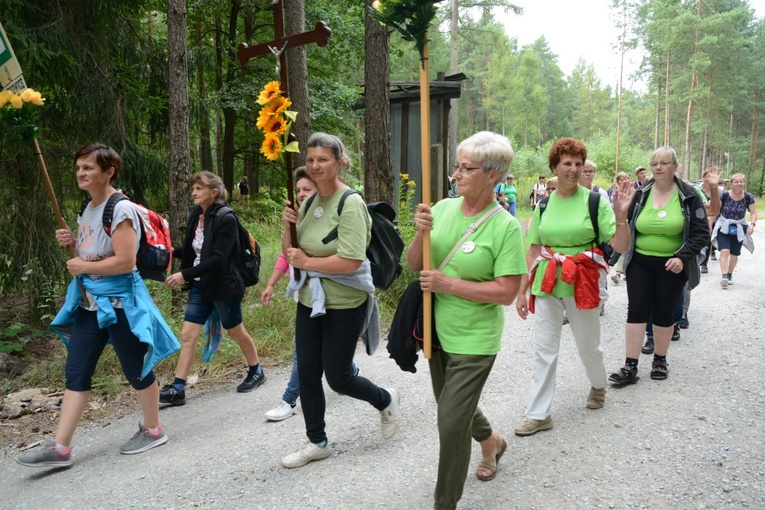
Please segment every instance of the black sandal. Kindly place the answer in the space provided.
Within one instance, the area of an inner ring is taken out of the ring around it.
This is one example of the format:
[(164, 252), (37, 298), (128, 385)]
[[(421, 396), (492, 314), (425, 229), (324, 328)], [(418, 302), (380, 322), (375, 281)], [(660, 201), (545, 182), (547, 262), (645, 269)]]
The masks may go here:
[(638, 371), (637, 367), (626, 365), (617, 372), (611, 374), (609, 379), (614, 385), (618, 386), (635, 383), (640, 379), (637, 375)]
[(668, 366), (666, 361), (658, 361), (654, 360), (652, 366), (652, 370), (650, 375), (651, 379), (658, 380), (666, 380), (668, 377)]

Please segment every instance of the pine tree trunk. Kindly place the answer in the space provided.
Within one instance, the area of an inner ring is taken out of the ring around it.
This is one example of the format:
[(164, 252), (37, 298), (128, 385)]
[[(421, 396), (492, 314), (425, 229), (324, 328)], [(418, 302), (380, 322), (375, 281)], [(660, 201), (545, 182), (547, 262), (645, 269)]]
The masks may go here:
[[(365, 24), (365, 123), (366, 127), (365, 138), (365, 197), (368, 202), (383, 201), (394, 204), (394, 182), (391, 157), (389, 70), (390, 66), (389, 55), (390, 38), (388, 29), (373, 19), (367, 14)], [(372, 0), (366, 0), (367, 5), (371, 8)]]
[[(289, 97), (292, 102), (292, 110), (299, 112), (296, 120), (292, 126), (292, 132), (296, 135), (301, 151), (292, 155), (292, 162), (295, 167), (305, 165), (305, 149), (311, 130), (309, 94), (308, 92), (307, 46), (300, 46), (286, 50)], [(303, 32), (305, 28), (305, 0), (284, 0), (285, 20), (285, 30), (287, 35)]]
[(186, 219), (191, 200), (188, 185), (190, 174), (189, 133), (189, 114), (187, 40), (187, 15), (185, 0), (167, 0), (168, 57), (169, 77), (169, 193), (171, 236), (176, 243), (180, 244), (184, 238)]
[(213, 167), (212, 150), (211, 146), (210, 133), (211, 128), (210, 123), (209, 112), (207, 104), (208, 99), (204, 72), (205, 68), (204, 63), (204, 44), (202, 24), (201, 20), (196, 22), (197, 44), (197, 61), (199, 104), (199, 124), (198, 128), (200, 133), (200, 159), (202, 169), (212, 171)]

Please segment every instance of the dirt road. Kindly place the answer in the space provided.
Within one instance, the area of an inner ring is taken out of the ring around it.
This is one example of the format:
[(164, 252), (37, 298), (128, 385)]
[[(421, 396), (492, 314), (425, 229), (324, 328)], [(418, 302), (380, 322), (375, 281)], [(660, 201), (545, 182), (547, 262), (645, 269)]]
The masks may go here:
[[(522, 417), (529, 384), (533, 348), (532, 323), (520, 321), (513, 308), (508, 308), (503, 348), (483, 394), (481, 406), (495, 427), (508, 439), (509, 446), (494, 482), (479, 482), (472, 473), (481, 453), (475, 445), (471, 470), (460, 509), (556, 508), (765, 508), (765, 376), (762, 347), (765, 336), (765, 295), (762, 272), (765, 262), (765, 235), (755, 235), (758, 251), (744, 254), (734, 276), (735, 285), (722, 291), (715, 262), (693, 295), (689, 327), (671, 347), (668, 358), (671, 376), (665, 382), (652, 381), (648, 376), (650, 357), (641, 358), (642, 378), (638, 384), (608, 391), (605, 408), (592, 411), (583, 407), (589, 387), (567, 326), (564, 330), (553, 413), (554, 429), (524, 438), (513, 436), (513, 427)], [(139, 414), (80, 429), (74, 440), (74, 467), (62, 470), (34, 470), (14, 463), (17, 452), (5, 449), (0, 461), (0, 508), (74, 508), (423, 509), (431, 508), (438, 453), (434, 403), (426, 362), (419, 360), (417, 375), (401, 372), (383, 348), (370, 358), (359, 349), (356, 359), (362, 374), (381, 385), (399, 387), (403, 394), (403, 422), (399, 434), (388, 442), (380, 436), (378, 413), (368, 405), (328, 391), (327, 429), (333, 451), (331, 458), (288, 471), (278, 461), (305, 441), (302, 414), (280, 423), (266, 422), (262, 414), (279, 401), (288, 377), (288, 367), (270, 373), (266, 384), (251, 394), (237, 394), (233, 386), (197, 397), (191, 394), (187, 406), (162, 410), (161, 417), (171, 441), (142, 455), (122, 456), (116, 448), (136, 430)], [(624, 363), (625, 284), (613, 287), (602, 324), (607, 371), (613, 371)]]

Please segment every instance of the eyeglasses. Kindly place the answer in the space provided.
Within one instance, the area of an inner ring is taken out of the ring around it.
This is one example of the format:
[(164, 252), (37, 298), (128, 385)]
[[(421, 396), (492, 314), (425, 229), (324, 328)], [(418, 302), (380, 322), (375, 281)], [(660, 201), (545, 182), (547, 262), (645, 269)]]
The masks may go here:
[(655, 167), (661, 166), (665, 167), (674, 164), (672, 161), (662, 161), (658, 162), (651, 162), (649, 166), (652, 168), (657, 168)]
[(464, 175), (469, 175), (473, 174), (476, 170), (482, 170), (482, 167), (473, 167), (461, 166), (456, 162), (452, 167), (452, 176), (455, 176), (459, 171)]

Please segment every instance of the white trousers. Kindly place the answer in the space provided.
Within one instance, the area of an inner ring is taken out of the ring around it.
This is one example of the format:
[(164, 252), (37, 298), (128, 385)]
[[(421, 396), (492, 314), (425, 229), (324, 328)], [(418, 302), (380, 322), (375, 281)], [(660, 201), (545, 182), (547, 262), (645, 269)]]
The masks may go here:
[(598, 389), (604, 388), (607, 382), (600, 339), (600, 307), (589, 310), (577, 309), (574, 297), (558, 298), (550, 296), (537, 296), (535, 304), (535, 330), (536, 352), (534, 357), (532, 378), (526, 412), (526, 418), (542, 420), (550, 416), (555, 389), (555, 384), (564, 310), (569, 320), (579, 354), (591, 386)]

